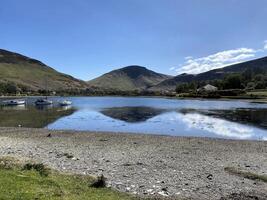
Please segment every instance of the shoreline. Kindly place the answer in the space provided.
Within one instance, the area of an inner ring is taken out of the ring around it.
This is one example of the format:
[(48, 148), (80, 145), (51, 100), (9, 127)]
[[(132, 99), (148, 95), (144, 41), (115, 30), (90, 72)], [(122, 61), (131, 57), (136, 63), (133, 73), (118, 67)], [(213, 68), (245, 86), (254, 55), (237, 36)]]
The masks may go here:
[[(214, 98), (196, 97), (181, 97), (177, 96), (173, 97), (169, 96), (133, 96), (135, 95), (131, 96), (124, 95), (126, 96), (120, 95), (104, 95), (102, 96), (98, 95), (78, 96), (80, 95), (74, 96), (69, 95), (65, 96), (60, 96), (54, 95), (56, 96), (48, 96), (49, 99), (49, 97), (54, 98), (59, 98), (78, 97), (113, 97), (138, 98), (161, 98), (165, 99), (184, 100), (205, 100), (227, 101), (245, 101), (255, 103), (267, 103), (267, 98), (265, 97), (252, 98), (246, 97), (241, 97), (243, 98), (232, 96), (234, 97), (229, 97), (223, 96), (219, 98)], [(0, 96), (0, 99), (12, 98), (16, 99), (25, 98), (37, 98), (46, 97), (43, 95), (29, 96), (25, 96), (23, 95), (21, 96)]]
[(181, 198), (201, 199), (205, 200), (210, 199), (220, 199), (228, 196), (234, 193), (248, 193), (258, 195), (267, 194), (267, 183), (255, 180), (251, 180), (230, 174), (225, 171), (225, 168), (233, 167), (262, 175), (267, 175), (267, 141), (234, 140), (211, 138), (183, 137), (159, 135), (154, 135), (123, 133), (113, 133), (78, 131), (55, 131), (43, 129), (23, 128), (0, 128), (0, 156), (8, 156), (20, 158), (24, 158), (36, 160), (62, 172), (91, 175), (95, 176), (103, 174), (107, 179), (109, 185), (117, 190), (140, 196), (153, 196), (157, 195)]
[[(29, 136), (33, 137), (38, 136), (38, 137), (43, 136), (45, 136), (45, 134), (49, 134), (50, 132), (55, 133), (57, 137), (71, 137), (75, 136), (84, 137), (89, 137), (91, 133), (92, 134), (115, 137), (116, 136), (124, 136), (129, 137), (134, 136), (147, 137), (159, 137), (168, 138), (188, 140), (194, 139), (197, 140), (203, 140), (233, 142), (252, 142), (261, 143), (259, 142), (267, 143), (267, 140), (253, 139), (243, 139), (229, 138), (219, 137), (197, 136), (176, 135), (172, 135), (164, 134), (133, 132), (113, 131), (101, 131), (97, 130), (95, 131), (85, 130), (63, 129), (49, 129), (45, 127), (41, 128), (27, 127), (0, 127), (0, 138), (2, 133), (3, 134), (2, 130), (7, 130), (9, 131), (14, 129), (15, 131), (16, 132), (10, 134), (14, 134), (13, 137), (19, 137), (24, 135), (20, 133), (19, 133), (21, 129), (22, 131), (29, 130), (30, 132), (23, 136)], [(33, 134), (35, 135), (31, 134), (32, 129), (37, 131)]]

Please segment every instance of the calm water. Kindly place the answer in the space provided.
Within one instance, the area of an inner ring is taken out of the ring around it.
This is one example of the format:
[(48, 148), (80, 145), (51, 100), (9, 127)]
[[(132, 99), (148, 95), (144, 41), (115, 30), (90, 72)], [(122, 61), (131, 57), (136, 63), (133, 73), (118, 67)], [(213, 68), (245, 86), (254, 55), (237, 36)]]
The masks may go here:
[(0, 126), (45, 127), (49, 129), (83, 130), (96, 131), (129, 132), (167, 135), (186, 136), (213, 137), (234, 139), (267, 140), (267, 104), (256, 104), (243, 101), (187, 100), (180, 100), (157, 98), (104, 97), (71, 97), (67, 98), (73, 101), (72, 107), (61, 107), (56, 104), (62, 98), (52, 98), (55, 104), (49, 107), (35, 107), (32, 103), (36, 100), (32, 98), (27, 99), (27, 105), (14, 107), (0, 107)]

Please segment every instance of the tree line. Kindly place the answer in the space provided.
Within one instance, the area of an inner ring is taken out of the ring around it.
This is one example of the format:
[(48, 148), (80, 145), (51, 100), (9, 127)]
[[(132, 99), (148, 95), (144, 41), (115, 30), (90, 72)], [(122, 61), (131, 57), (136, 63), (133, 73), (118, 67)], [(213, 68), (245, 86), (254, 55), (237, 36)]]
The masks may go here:
[(207, 84), (210, 84), (217, 87), (220, 90), (241, 89), (247, 90), (262, 89), (267, 89), (267, 71), (261, 68), (256, 68), (252, 69), (246, 69), (244, 72), (240, 73), (232, 73), (228, 75), (227, 75), (222, 79), (206, 81), (195, 81), (187, 83), (179, 83), (176, 88), (176, 92), (179, 93), (193, 92)]

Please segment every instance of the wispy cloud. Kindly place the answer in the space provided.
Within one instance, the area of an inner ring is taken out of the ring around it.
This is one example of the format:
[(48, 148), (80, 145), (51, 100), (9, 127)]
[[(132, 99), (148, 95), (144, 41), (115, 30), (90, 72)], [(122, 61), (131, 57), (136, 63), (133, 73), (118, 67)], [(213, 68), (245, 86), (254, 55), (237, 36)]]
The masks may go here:
[(249, 59), (255, 57), (256, 50), (248, 48), (238, 48), (240, 49), (229, 50), (220, 52), (207, 56), (208, 57), (194, 58), (186, 59), (185, 63), (179, 68), (175, 70), (178, 74), (183, 73), (197, 74), (203, 72), (208, 71), (214, 69), (220, 68), (224, 66), (244, 61), (244, 60)]
[(256, 57), (258, 52), (262, 52), (267, 49), (267, 40), (265, 41), (264, 42), (264, 47), (260, 49), (244, 48), (240, 48), (229, 50), (218, 52), (214, 54), (209, 55), (205, 57), (196, 58), (190, 57), (192, 56), (185, 57), (185, 62), (177, 68), (170, 68), (170, 70), (174, 71), (178, 74), (187, 73), (192, 74), (196, 74), (215, 69), (221, 68), (230, 65), (238, 63), (243, 62)]

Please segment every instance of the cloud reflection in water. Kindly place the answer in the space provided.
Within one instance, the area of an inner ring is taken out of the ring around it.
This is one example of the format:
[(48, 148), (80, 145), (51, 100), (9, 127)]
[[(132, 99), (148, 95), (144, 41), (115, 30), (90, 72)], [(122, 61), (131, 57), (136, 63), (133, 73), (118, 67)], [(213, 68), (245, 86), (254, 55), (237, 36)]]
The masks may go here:
[(227, 137), (242, 139), (248, 139), (253, 137), (254, 133), (253, 129), (249, 127), (236, 123), (231, 122), (221, 119), (211, 117), (203, 115), (196, 113), (188, 113), (190, 114), (181, 115), (181, 119), (187, 126), (187, 127), (191, 129), (191, 128), (204, 130), (217, 135)]

